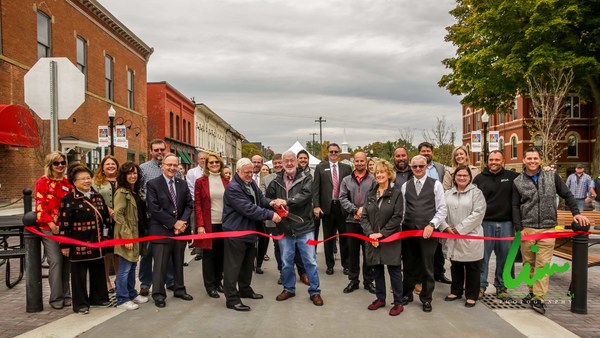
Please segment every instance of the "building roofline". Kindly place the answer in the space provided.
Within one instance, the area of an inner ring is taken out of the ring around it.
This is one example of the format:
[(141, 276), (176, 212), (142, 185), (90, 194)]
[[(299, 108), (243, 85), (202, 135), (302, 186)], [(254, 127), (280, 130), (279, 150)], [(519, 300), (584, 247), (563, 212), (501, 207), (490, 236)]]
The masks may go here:
[(228, 123), (204, 103), (197, 103), (195, 106), (199, 109), (200, 109), (210, 114), (216, 119), (225, 127), (226, 131), (230, 131), (241, 139), (245, 139), (245, 137), (231, 125)]
[(186, 101), (186, 103), (190, 105), (190, 107), (195, 108), (195, 105), (193, 101), (182, 93), (176, 88), (167, 81), (162, 80), (164, 81), (147, 82), (147, 85), (164, 85), (170, 90), (178, 95), (182, 99)]

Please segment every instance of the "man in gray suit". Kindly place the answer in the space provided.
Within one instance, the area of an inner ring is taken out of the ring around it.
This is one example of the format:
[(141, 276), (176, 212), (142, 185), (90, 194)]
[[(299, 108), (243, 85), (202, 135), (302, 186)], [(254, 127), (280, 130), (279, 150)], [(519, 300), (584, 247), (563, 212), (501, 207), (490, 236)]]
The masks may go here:
[[(423, 142), (418, 145), (419, 154), (423, 156), (427, 159), (427, 166), (426, 173), (428, 177), (442, 182), (445, 174), (445, 167), (443, 164), (433, 161), (433, 152), (434, 146), (428, 142)], [(434, 275), (435, 281), (447, 284), (451, 284), (451, 280), (446, 277), (444, 265), (445, 261), (442, 250), (442, 246), (438, 243), (434, 258)]]

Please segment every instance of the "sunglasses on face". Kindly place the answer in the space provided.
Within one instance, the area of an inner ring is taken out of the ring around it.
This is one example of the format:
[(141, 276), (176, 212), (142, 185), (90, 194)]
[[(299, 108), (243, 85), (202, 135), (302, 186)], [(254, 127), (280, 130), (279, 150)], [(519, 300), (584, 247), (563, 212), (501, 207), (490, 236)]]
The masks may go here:
[(64, 166), (66, 165), (66, 161), (55, 161), (51, 164), (54, 166), (60, 166), (60, 165)]
[(411, 168), (415, 169), (419, 168), (417, 169), (422, 169), (426, 167), (426, 165), (411, 165)]
[(152, 150), (155, 152), (164, 152), (166, 148), (157, 148)]
[(331, 154), (336, 154), (340, 152), (336, 150), (332, 150), (328, 152)]
[(212, 165), (213, 164), (219, 164), (219, 161), (210, 161), (207, 163)]

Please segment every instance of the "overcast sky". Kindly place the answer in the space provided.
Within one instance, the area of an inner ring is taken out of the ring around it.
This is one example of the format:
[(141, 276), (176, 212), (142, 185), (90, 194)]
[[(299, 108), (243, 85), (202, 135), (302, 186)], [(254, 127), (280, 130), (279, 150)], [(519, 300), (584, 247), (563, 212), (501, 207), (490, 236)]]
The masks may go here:
[(421, 130), (431, 128), (437, 117), (445, 116), (449, 124), (460, 134), (461, 122), (459, 98), (438, 87), (437, 82), (447, 71), (440, 61), (455, 54), (453, 46), (444, 41), (445, 28), (454, 22), (448, 13), (456, 4), (451, 0), (254, 0), (99, 0), (101, 4), (154, 50), (148, 65), (148, 81), (167, 81), (185, 95), (207, 105), (251, 141), (258, 141), (278, 152), (287, 150), (297, 139), (304, 145), (320, 127), (314, 121), (321, 116), (328, 121), (323, 124), (323, 139), (341, 143), (344, 131), (351, 147), (398, 138), (400, 128), (414, 129), (415, 142), (421, 141)]

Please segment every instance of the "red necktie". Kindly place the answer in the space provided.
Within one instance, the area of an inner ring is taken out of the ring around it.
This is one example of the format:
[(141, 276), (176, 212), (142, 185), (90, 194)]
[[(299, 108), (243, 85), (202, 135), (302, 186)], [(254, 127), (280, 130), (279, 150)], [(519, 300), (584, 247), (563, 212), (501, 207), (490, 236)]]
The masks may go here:
[(333, 199), (335, 200), (339, 199), (339, 183), (337, 170), (336, 167), (337, 167), (334, 163), (332, 171), (333, 175)]

